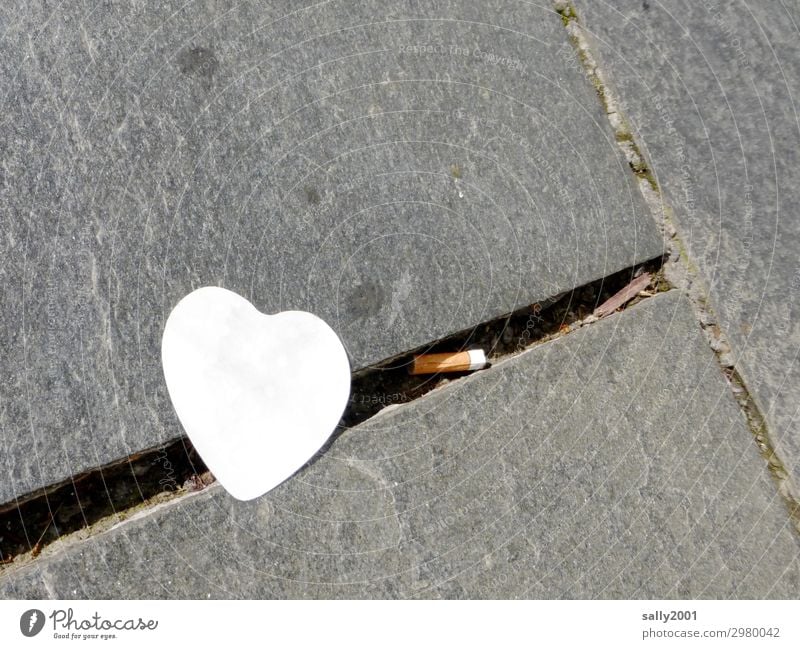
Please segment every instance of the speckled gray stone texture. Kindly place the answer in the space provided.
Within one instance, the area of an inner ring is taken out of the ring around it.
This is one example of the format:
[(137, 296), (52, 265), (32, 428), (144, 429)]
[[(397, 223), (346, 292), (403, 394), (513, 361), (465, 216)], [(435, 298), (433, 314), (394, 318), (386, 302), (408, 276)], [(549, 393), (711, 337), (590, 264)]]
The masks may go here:
[(47, 594), (57, 597), (206, 597), (641, 598), (795, 598), (800, 587), (800, 543), (750, 434), (685, 299), (673, 291), (438, 390), (417, 401), (390, 409), (341, 436), (319, 460), (266, 496), (244, 504), (233, 500), (218, 486), (121, 526), (96, 538), (50, 552), (31, 567), (9, 572), (0, 582), (0, 594), (8, 597)]
[(356, 369), (659, 255), (663, 246), (616, 149), (593, 89), (578, 70), (559, 17), (548, 8), (521, 2), (285, 2), (33, 3), (18, 0), (0, 5), (0, 256), (0, 502), (181, 435), (162, 380), (159, 351), (163, 322), (180, 297), (202, 285), (221, 285), (245, 296), (264, 312), (306, 308), (327, 320), (342, 337)]
[(686, 0), (587, 2), (578, 1), (579, 15), (592, 35), (600, 63), (622, 100), (623, 107), (640, 138), (694, 260), (698, 263), (722, 326), (732, 340), (737, 366), (766, 416), (778, 451), (797, 486), (800, 482), (800, 248), (800, 125), (797, 114), (800, 89), (800, 8), (796, 2), (690, 2)]

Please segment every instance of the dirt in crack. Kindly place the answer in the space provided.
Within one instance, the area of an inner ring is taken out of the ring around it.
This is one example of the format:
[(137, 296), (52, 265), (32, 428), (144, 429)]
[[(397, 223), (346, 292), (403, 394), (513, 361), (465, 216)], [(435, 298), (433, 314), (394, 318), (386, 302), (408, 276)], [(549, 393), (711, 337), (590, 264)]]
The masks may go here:
[[(165, 447), (137, 454), (117, 463), (88, 472), (65, 483), (0, 506), (0, 571), (36, 558), (44, 549), (60, 538), (73, 534), (89, 536), (152, 506), (204, 488), (215, 481), (188, 440), (182, 438)], [(414, 356), (420, 353), (452, 352), (480, 348), (486, 351), (490, 363), (572, 331), (601, 304), (645, 271), (653, 275), (648, 291), (653, 293), (667, 288), (660, 271), (662, 259), (657, 260), (622, 271), (550, 299), (442, 339), (387, 362), (359, 372), (353, 376), (350, 399), (339, 426), (326, 444), (306, 466), (312, 463), (343, 433), (391, 405), (411, 402), (437, 387), (469, 373), (412, 376), (408, 371)], [(643, 298), (633, 298), (628, 307)]]
[(187, 439), (180, 439), (167, 446), (132, 456), (123, 461), (73, 477), (70, 481), (0, 507), (0, 565), (7, 569), (19, 557), (35, 558), (46, 547), (61, 537), (77, 531), (88, 530), (103, 520), (109, 525), (125, 519), (143, 506), (152, 505), (207, 486), (214, 480)]
[[(624, 270), (542, 302), (530, 305), (512, 313), (442, 339), (383, 364), (375, 366), (353, 377), (349, 406), (343, 418), (343, 427), (335, 435), (374, 415), (387, 406), (409, 402), (450, 381), (466, 376), (470, 372), (416, 376), (410, 375), (408, 371), (415, 355), (422, 353), (455, 352), (473, 349), (484, 349), (490, 362), (509, 356), (573, 330), (600, 305), (643, 272), (651, 272), (652, 278), (648, 291), (653, 292), (666, 290), (667, 286), (660, 271), (662, 259), (655, 260)], [(637, 296), (625, 306), (634, 304), (643, 298)]]

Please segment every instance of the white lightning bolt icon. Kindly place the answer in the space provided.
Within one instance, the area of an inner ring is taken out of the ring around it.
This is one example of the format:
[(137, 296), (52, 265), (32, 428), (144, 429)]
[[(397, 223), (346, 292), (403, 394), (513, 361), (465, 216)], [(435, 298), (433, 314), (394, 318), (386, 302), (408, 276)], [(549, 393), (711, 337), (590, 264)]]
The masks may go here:
[(38, 616), (36, 611), (32, 611), (29, 621), (29, 631), (33, 631), (32, 630), (37, 620)]

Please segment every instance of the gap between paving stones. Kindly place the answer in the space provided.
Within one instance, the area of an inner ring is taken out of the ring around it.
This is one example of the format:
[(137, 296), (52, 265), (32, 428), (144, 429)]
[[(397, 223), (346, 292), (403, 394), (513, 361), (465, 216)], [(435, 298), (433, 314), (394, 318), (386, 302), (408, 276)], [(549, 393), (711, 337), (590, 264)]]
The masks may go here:
[[(146, 513), (163, 504), (196, 494), (215, 481), (187, 438), (183, 437), (165, 446), (140, 452), (116, 462), (73, 477), (69, 480), (0, 506), (0, 573), (30, 562), (49, 550), (58, 541), (71, 543), (101, 533), (126, 520)], [(387, 408), (414, 401), (436, 388), (468, 376), (469, 372), (415, 377), (407, 372), (415, 354), (482, 348), (491, 363), (507, 358), (591, 324), (599, 319), (594, 313), (596, 308), (647, 271), (651, 276), (647, 287), (618, 310), (622, 310), (669, 288), (662, 271), (663, 259), (659, 258), (622, 271), (562, 294), (460, 332), (353, 374), (349, 403), (337, 428), (323, 447), (305, 466), (312, 464), (346, 431)]]
[(734, 355), (727, 336), (721, 328), (711, 306), (708, 291), (702, 282), (698, 266), (691, 260), (686, 246), (679, 235), (672, 210), (660, 189), (656, 177), (646, 161), (629, 124), (619, 108), (620, 104), (592, 53), (589, 34), (583, 28), (579, 15), (570, 2), (555, 0), (554, 9), (560, 16), (584, 73), (593, 85), (614, 132), (616, 141), (638, 181), (638, 185), (665, 239), (667, 254), (662, 270), (664, 279), (670, 287), (683, 289), (690, 299), (701, 327), (737, 402), (787, 509), (796, 531), (800, 534), (800, 493), (776, 450), (760, 407), (749, 391), (735, 365)]

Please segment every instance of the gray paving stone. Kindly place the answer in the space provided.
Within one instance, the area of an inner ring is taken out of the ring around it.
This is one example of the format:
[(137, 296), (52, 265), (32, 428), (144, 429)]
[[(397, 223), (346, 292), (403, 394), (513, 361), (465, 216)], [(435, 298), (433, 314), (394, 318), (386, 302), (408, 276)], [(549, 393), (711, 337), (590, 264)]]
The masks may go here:
[(716, 312), (734, 344), (738, 367), (766, 414), (779, 451), (796, 484), (800, 485), (800, 272), (798, 249), (800, 214), (800, 123), (796, 106), (800, 92), (800, 10), (797, 4), (773, 1), (755, 3), (691, 2), (686, 0), (591, 2), (578, 1), (579, 13), (594, 37), (602, 65), (623, 101), (623, 107), (647, 148), (649, 159), (710, 290)]
[(796, 597), (800, 583), (800, 543), (728, 388), (684, 298), (673, 291), (445, 387), (409, 404), (390, 409), (341, 436), (319, 460), (266, 496), (248, 503), (236, 502), (217, 486), (37, 561), (0, 581), (2, 596), (48, 593), (58, 597), (466, 597), (591, 598)]
[(660, 254), (663, 246), (616, 149), (590, 84), (568, 63), (565, 32), (553, 11), (525, 3), (474, 2), (403, 3), (220, 2), (139, 4), (120, 3), (39, 5), (17, 0), (0, 6), (0, 152), (0, 328), (0, 502), (180, 435), (160, 373), (159, 344), (164, 319), (179, 298), (200, 285), (219, 284), (246, 296), (263, 312), (306, 308), (326, 319), (342, 336), (356, 369)]

